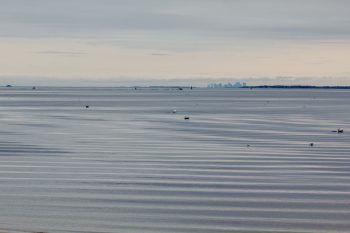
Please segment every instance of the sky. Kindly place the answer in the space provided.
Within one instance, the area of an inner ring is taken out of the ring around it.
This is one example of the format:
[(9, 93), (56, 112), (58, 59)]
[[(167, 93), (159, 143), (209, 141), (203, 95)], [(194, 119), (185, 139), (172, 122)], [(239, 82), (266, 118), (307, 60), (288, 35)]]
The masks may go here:
[(325, 85), (350, 85), (350, 1), (345, 0), (148, 0), (0, 0), (0, 83), (47, 85), (53, 84), (60, 85), (98, 84), (103, 85), (148, 85), (185, 84), (204, 85), (210, 82), (245, 81), (249, 84), (302, 84)]

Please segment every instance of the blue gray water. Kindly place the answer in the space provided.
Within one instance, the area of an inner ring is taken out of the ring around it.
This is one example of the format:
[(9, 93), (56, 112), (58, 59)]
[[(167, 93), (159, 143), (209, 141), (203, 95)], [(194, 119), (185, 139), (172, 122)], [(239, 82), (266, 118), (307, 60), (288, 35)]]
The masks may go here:
[[(142, 233), (153, 232), (185, 233), (264, 232), (328, 232), (350, 232), (350, 90), (226, 90), (200, 89), (179, 91), (166, 89), (70, 88), (2, 88), (0, 95), (0, 228), (5, 229), (59, 233), (64, 232), (114, 232)], [(345, 129), (345, 134), (330, 132), (340, 127)], [(184, 120), (185, 115), (189, 116), (190, 120)], [(308, 146), (313, 141), (314, 147)]]

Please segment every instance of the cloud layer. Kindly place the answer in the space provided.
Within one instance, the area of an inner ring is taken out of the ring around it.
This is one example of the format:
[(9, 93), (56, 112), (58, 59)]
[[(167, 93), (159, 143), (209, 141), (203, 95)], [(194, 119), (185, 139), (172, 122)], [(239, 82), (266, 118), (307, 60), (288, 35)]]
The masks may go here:
[(291, 75), (302, 76), (347, 76), (349, 72), (346, 60), (350, 60), (349, 46), (350, 42), (350, 1), (344, 0), (214, 0), (59, 0), (0, 0), (0, 45), (7, 54), (8, 59), (0, 60), (0, 75), (63, 76), (71, 77), (92, 75), (114, 77), (126, 76), (141, 77), (161, 76), (182, 77), (190, 76), (207, 77)]
[(350, 17), (348, 13), (350, 2), (346, 0), (310, 0), (306, 1), (298, 0), (266, 0), (262, 1), (252, 0), (179, 0), (175, 1), (169, 0), (66, 0), (59, 1), (54, 0), (1, 0), (0, 17), (0, 32), (2, 36), (21, 36), (26, 37), (49, 36), (75, 37), (83, 36), (115, 36), (121, 33), (131, 32), (150, 33), (160, 34), (173, 32), (181, 37), (188, 34), (206, 37), (233, 38), (239, 37), (247, 39), (258, 38), (327, 38), (348, 39), (350, 32)]

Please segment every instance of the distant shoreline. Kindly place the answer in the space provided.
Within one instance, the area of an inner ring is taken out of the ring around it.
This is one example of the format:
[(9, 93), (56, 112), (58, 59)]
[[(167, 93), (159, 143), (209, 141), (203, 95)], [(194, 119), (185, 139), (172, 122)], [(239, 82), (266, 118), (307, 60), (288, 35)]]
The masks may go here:
[(320, 86), (302, 85), (261, 85), (257, 86), (249, 86), (239, 87), (242, 88), (250, 88), (248, 89), (258, 88), (262, 89), (267, 88), (284, 89), (350, 89), (350, 86)]
[(350, 86), (323, 86), (301, 85), (261, 85), (253, 86), (231, 87), (212, 87), (190, 86), (165, 86), (167, 85), (161, 86), (106, 86), (21, 86), (23, 85), (15, 86), (0, 86), (0, 89), (4, 90), (6, 89), (25, 88), (25, 89), (29, 88), (35, 90), (38, 88), (84, 88), (82, 89), (91, 88), (111, 88), (136, 89), (134, 90), (141, 89), (145, 89), (143, 88), (150, 89), (175, 89), (179, 90), (192, 89), (350, 89)]

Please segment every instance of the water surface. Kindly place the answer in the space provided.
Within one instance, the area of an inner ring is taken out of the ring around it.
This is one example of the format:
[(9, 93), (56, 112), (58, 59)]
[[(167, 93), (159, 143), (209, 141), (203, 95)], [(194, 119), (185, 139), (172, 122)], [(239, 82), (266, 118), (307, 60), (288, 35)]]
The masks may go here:
[[(35, 90), (28, 88), (2, 88), (0, 94), (0, 228), (15, 230), (58, 232), (103, 232), (107, 233), (126, 232), (134, 233), (161, 232), (205, 233), (220, 232), (306, 232), (349, 232), (350, 226), (350, 116), (349, 100), (350, 90), (229, 90), (197, 89), (193, 90), (106, 88), (42, 88)], [(340, 127), (345, 129), (345, 134), (330, 132)], [(184, 116), (190, 116), (190, 120), (184, 120)], [(313, 141), (314, 147), (308, 146)]]

